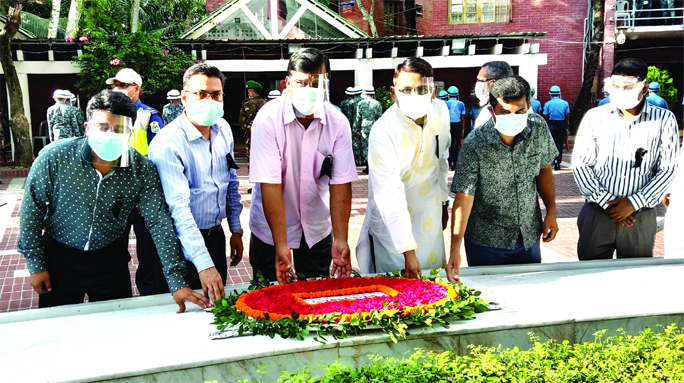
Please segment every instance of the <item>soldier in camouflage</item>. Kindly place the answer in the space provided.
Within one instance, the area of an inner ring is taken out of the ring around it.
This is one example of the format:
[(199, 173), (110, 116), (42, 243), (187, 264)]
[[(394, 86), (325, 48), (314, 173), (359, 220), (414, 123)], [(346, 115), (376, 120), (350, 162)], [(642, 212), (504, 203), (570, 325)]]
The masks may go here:
[(70, 97), (70, 101), (69, 105), (76, 109), (81, 116), (81, 117), (85, 122), (85, 115), (82, 109), (79, 108), (77, 104), (77, 96), (75, 95), (71, 92), (67, 90), (68, 93)]
[(354, 111), (352, 111), (349, 105), (355, 97), (354, 95), (354, 91), (353, 87), (346, 87), (345, 94), (347, 95), (347, 99), (343, 100), (340, 105), (340, 109), (347, 118), (349, 122), (350, 127), (352, 127), (354, 122), (353, 117)]
[(239, 122), (242, 128), (245, 132), (247, 154), (247, 158), (249, 159), (250, 147), (251, 129), (253, 121), (260, 109), (267, 101), (262, 99), (259, 93), (262, 87), (258, 82), (250, 80), (246, 83), (249, 98), (243, 101), (240, 109)]
[(383, 114), (382, 107), (379, 101), (374, 99), (375, 92), (373, 86), (368, 85), (363, 90), (363, 95), (357, 104), (355, 121), (354, 124), (353, 131), (358, 138), (359, 136), (361, 161), (365, 163), (366, 167), (362, 173), (364, 174), (368, 174), (368, 140), (372, 126)]
[(353, 89), (354, 98), (349, 102), (348, 107), (351, 112), (350, 126), (352, 129), (352, 145), (354, 156), (358, 165), (363, 163), (362, 159), (361, 146), (361, 137), (360, 132), (354, 130), (354, 123), (356, 120), (356, 115), (358, 103), (362, 100), (361, 94), (362, 90), (361, 86), (355, 86)]
[(85, 135), (84, 117), (77, 108), (70, 106), (70, 96), (67, 91), (57, 90), (53, 94), (53, 98), (56, 103), (47, 110), (48, 132), (51, 142), (60, 139), (74, 137), (80, 137)]
[(181, 96), (179, 90), (173, 89), (167, 93), (167, 99), (170, 102), (164, 106), (162, 112), (162, 118), (164, 121), (165, 126), (174, 120), (183, 113), (184, 109), (181, 103)]

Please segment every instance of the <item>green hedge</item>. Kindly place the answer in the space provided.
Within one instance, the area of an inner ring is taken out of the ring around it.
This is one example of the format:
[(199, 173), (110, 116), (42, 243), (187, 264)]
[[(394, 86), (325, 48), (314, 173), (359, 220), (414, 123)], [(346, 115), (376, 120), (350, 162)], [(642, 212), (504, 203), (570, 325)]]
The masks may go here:
[[(325, 376), (321, 378), (313, 376), (308, 366), (303, 372), (293, 373), (283, 372), (278, 383), (387, 382), (446, 382), (450, 383), (463, 382), (667, 382), (684, 382), (684, 333), (673, 324), (657, 334), (647, 327), (639, 336), (628, 335), (620, 329), (620, 335), (604, 339), (606, 329), (595, 333), (595, 341), (572, 345), (567, 340), (560, 343), (552, 340), (542, 344), (537, 337), (529, 334), (535, 345), (528, 351), (522, 351), (517, 348), (503, 350), (496, 348), (479, 346), (473, 347), (469, 356), (459, 356), (449, 351), (441, 352), (418, 350), (408, 358), (398, 359), (372, 356), (370, 363), (359, 368), (350, 367), (339, 362), (332, 364), (323, 363), (318, 366), (325, 370)], [(261, 368), (260, 373), (267, 373)], [(247, 379), (240, 383), (248, 383)]]

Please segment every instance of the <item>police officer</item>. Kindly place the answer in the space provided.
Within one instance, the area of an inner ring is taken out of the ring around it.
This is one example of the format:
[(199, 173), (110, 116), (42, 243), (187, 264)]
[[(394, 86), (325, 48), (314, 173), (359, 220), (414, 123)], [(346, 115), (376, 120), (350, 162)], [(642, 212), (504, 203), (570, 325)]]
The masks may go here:
[(450, 116), (450, 125), (451, 145), (449, 149), (449, 167), (451, 170), (455, 170), (457, 160), (461, 145), (461, 140), (463, 137), (465, 130), (465, 120), (466, 108), (464, 103), (459, 100), (459, 89), (455, 86), (450, 86), (447, 91), (448, 95), (448, 100), (446, 101)]
[(535, 88), (531, 86), (531, 109), (532, 109), (534, 113), (539, 113), (542, 109), (542, 107), (540, 101), (534, 97), (535, 95)]
[(351, 114), (350, 125), (352, 129), (352, 144), (353, 152), (357, 165), (363, 164), (361, 135), (359, 131), (354, 131), (354, 121), (356, 121), (356, 115), (358, 103), (362, 100), (361, 96), (362, 90), (361, 86), (358, 85), (352, 88), (352, 93), (353, 97), (349, 103), (348, 106)]
[[(137, 72), (130, 68), (123, 68), (115, 76), (107, 79), (106, 84), (111, 85), (113, 91), (125, 94), (132, 99), (136, 107), (136, 118), (129, 142), (129, 145), (147, 157), (149, 144), (164, 125), (162, 118), (157, 110), (141, 103), (139, 99), (142, 83), (142, 78)], [(153, 265), (157, 262), (161, 262), (150, 233), (138, 208), (131, 209), (128, 219), (128, 232), (132, 224), (136, 237), (136, 250), (139, 263), (135, 279), (140, 295), (149, 295), (159, 293), (154, 290), (154, 278)]]
[(250, 80), (246, 84), (248, 91), (248, 98), (242, 102), (239, 117), (239, 122), (245, 133), (246, 140), (247, 158), (249, 158), (250, 148), (251, 129), (253, 121), (261, 107), (267, 102), (261, 98), (259, 93), (262, 87), (258, 82)]
[(563, 144), (566, 136), (569, 135), (569, 115), (570, 111), (568, 102), (561, 98), (561, 88), (555, 84), (550, 89), (551, 100), (545, 103), (543, 110), (544, 117), (547, 121), (550, 131), (556, 145), (559, 154), (554, 161), (553, 166), (555, 170), (560, 170), (563, 150)]
[(657, 82), (651, 82), (648, 89), (650, 94), (647, 98), (648, 103), (652, 105), (660, 107), (665, 109), (669, 109), (667, 102), (659, 95), (660, 88), (660, 84)]
[(442, 90), (438, 92), (438, 94), (437, 98), (441, 100), (446, 102), (448, 99), (448, 95), (447, 91), (443, 90)]
[(71, 106), (70, 101), (70, 95), (68, 91), (62, 90), (55, 90), (53, 94), (53, 99), (55, 100), (55, 104), (49, 108), (47, 112), (48, 130), (51, 142), (60, 139), (74, 137), (81, 137), (85, 135), (85, 130), (83, 114), (76, 108)]
[(382, 105), (374, 98), (375, 94), (374, 87), (368, 84), (363, 90), (361, 101), (358, 102), (356, 110), (356, 119), (354, 125), (353, 131), (359, 133), (361, 146), (360, 148), (361, 156), (366, 165), (365, 169), (361, 172), (364, 174), (368, 174), (368, 141), (371, 129), (373, 125), (383, 114)]
[(162, 112), (162, 116), (165, 124), (168, 124), (174, 120), (183, 113), (184, 108), (181, 103), (181, 96), (179, 91), (175, 89), (167, 92), (167, 99), (170, 102), (164, 106)]

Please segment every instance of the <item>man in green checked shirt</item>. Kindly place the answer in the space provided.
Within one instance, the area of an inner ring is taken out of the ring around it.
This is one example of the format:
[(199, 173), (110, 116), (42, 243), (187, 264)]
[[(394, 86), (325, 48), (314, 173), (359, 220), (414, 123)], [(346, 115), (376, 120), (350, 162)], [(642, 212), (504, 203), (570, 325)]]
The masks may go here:
[(185, 300), (207, 308), (210, 304), (208, 299), (189, 288), (184, 279), (185, 263), (180, 253), (170, 214), (166, 205), (158, 174), (154, 166), (136, 150), (128, 147), (128, 140), (136, 113), (136, 106), (127, 95), (105, 90), (92, 97), (87, 108), (86, 137), (61, 140), (43, 149), (33, 165), (27, 179), (21, 211), (18, 251), (25, 256), (33, 288), (39, 295), (39, 308), (83, 302), (86, 293), (91, 302), (131, 297), (131, 291), (126, 224), (128, 213), (138, 205), (158, 249), (166, 278), (181, 313), (185, 310)]

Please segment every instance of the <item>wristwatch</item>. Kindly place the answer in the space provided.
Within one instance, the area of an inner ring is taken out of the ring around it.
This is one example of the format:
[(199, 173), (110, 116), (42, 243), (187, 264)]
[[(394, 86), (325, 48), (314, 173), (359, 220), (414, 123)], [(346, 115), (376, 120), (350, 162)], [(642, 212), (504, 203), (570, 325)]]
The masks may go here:
[(233, 234), (237, 234), (242, 235), (244, 234), (244, 230), (240, 229), (241, 230), (231, 230), (232, 235)]

